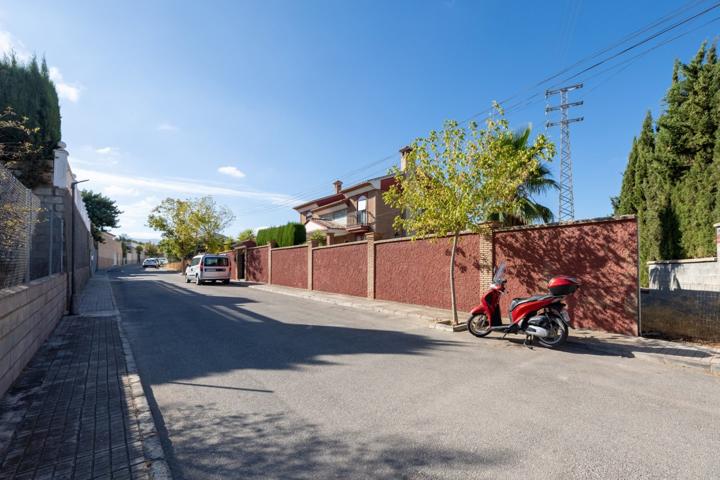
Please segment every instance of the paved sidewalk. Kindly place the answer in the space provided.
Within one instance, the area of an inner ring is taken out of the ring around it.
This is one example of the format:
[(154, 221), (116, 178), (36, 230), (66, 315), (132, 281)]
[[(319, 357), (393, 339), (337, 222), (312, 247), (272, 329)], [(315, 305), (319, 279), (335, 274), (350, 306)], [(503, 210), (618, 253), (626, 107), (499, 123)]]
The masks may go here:
[[(720, 376), (720, 351), (708, 348), (683, 343), (623, 335), (583, 329), (574, 329), (570, 331), (569, 343), (587, 349), (624, 357), (644, 359), (680, 367), (692, 368), (707, 374)], [(452, 318), (451, 312), (447, 310), (351, 296), (298, 289), (273, 285), (246, 283), (249, 287), (266, 291), (334, 304), (339, 306), (361, 309), (423, 322), (430, 327), (452, 331), (447, 324)]]
[(0, 479), (132, 479), (169, 478), (169, 474), (135, 367), (131, 352), (123, 334), (107, 276), (98, 274), (89, 281), (78, 301), (78, 315), (64, 317), (12, 387), (0, 401)]

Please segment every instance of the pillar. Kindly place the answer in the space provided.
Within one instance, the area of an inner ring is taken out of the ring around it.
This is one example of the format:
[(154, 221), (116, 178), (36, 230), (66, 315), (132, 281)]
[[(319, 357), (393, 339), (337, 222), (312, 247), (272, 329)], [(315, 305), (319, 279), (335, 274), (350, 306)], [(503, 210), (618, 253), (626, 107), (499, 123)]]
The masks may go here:
[(485, 291), (492, 281), (493, 275), (493, 267), (494, 259), (493, 254), (494, 247), (493, 245), (494, 237), (492, 229), (479, 234), (479, 247), (480, 281), (480, 287), (481, 291)]
[(375, 299), (375, 244), (374, 246), (375, 238), (375, 232), (366, 232), (367, 250), (367, 298), (371, 299)]
[(316, 241), (308, 240), (307, 243), (307, 289), (312, 291), (313, 287), (313, 249), (316, 245)]
[(268, 262), (268, 278), (267, 282), (268, 284), (272, 284), (272, 255), (273, 243), (274, 242), (270, 241), (267, 246), (268, 250), (268, 256), (267, 254)]
[(716, 229), (716, 261), (720, 266), (720, 223), (717, 223), (712, 226)]

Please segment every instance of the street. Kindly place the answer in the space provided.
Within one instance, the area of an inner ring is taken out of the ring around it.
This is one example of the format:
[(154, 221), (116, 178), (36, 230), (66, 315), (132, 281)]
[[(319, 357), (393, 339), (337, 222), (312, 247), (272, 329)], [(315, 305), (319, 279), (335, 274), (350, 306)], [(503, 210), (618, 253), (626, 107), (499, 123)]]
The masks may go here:
[(604, 355), (571, 345), (560, 351), (524, 348), (519, 337), (510, 342), (495, 336), (485, 339), (430, 329), (424, 324), (261, 291), (237, 283), (195, 286), (176, 273), (125, 266), (111, 274), (113, 291), (174, 474), (176, 479), (243, 478), (281, 479), (340, 478), (422, 479), (527, 478), (720, 478), (719, 378), (636, 359)]

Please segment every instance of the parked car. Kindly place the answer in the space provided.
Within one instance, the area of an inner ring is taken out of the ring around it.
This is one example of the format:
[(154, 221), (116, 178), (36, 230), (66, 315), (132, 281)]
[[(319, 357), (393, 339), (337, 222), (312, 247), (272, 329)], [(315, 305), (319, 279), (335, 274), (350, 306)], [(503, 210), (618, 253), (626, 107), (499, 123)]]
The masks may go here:
[(230, 260), (226, 255), (208, 254), (202, 254), (194, 256), (189, 266), (186, 269), (186, 283), (193, 281), (198, 285), (208, 282), (215, 282), (220, 281), (225, 284), (229, 284), (231, 272)]
[(157, 259), (161, 266), (164, 266), (168, 264), (168, 259), (164, 257), (161, 257)]
[(153, 258), (148, 258), (144, 260), (142, 265), (143, 269), (150, 268), (154, 268), (159, 269), (160, 265), (157, 259)]

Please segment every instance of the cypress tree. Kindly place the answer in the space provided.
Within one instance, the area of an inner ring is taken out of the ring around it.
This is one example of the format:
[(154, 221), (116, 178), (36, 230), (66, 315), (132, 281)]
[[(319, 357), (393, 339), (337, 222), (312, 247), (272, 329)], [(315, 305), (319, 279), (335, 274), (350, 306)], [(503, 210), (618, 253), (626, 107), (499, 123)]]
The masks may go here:
[[(9, 107), (22, 118), (26, 116), (25, 125), (32, 130), (31, 141), (33, 145), (40, 149), (42, 158), (46, 160), (52, 159), (54, 150), (61, 138), (61, 123), (58, 96), (54, 85), (49, 76), (49, 71), (45, 58), (40, 62), (33, 56), (27, 64), (20, 63), (14, 54), (9, 54), (0, 59), (0, 112), (4, 112)], [(28, 187), (27, 179), (32, 184), (36, 183), (43, 172), (28, 172), (28, 177), (24, 181)], [(0, 144), (11, 142), (11, 139), (0, 136)]]
[(640, 231), (641, 282), (647, 286), (646, 260), (709, 256), (715, 253), (715, 240), (712, 224), (720, 220), (720, 67), (715, 43), (709, 47), (705, 41), (689, 63), (675, 62), (671, 84), (664, 98), (664, 111), (658, 118), (655, 131), (650, 114), (646, 115), (640, 136), (633, 141), (615, 213), (623, 214), (632, 213), (637, 214)]

